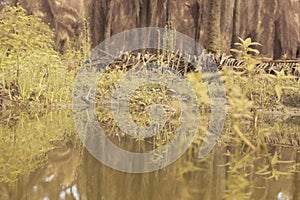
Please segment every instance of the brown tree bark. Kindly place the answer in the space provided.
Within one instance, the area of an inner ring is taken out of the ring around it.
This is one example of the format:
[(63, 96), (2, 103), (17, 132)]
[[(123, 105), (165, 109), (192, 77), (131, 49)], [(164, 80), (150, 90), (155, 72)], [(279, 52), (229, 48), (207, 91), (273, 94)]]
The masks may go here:
[[(130, 0), (126, 2), (117, 0), (60, 0), (57, 5), (58, 0), (4, 0), (9, 4), (14, 6), (17, 2), (27, 10), (28, 14), (32, 14), (42, 18), (44, 22), (49, 23), (55, 30), (57, 46), (64, 46), (68, 38), (74, 39), (72, 35), (76, 35), (76, 23), (81, 21), (88, 20), (90, 24), (90, 31), (93, 47), (108, 37), (125, 30), (143, 26), (153, 26), (164, 27), (167, 21), (172, 20), (173, 25), (176, 30), (193, 37), (202, 44), (204, 44), (205, 48), (213, 52), (219, 49), (223, 52), (229, 53), (229, 47), (232, 42), (233, 14), (234, 0), (186, 0), (182, 1), (176, 0)], [(284, 1), (276, 0), (262, 0), (240, 1), (240, 24), (236, 23), (239, 27), (239, 35), (243, 38), (251, 37), (253, 41), (260, 42), (263, 46), (259, 48), (262, 56), (273, 57), (274, 53), (278, 54), (278, 49), (274, 52), (274, 43), (275, 28), (274, 24), (277, 19), (281, 33), (276, 38), (281, 41), (282, 49), (289, 57), (294, 58), (297, 56), (297, 49), (300, 43), (300, 34), (298, 30), (300, 26), (299, 1), (289, 0)], [(192, 18), (190, 14), (191, 9), (187, 9), (186, 4), (193, 6), (196, 11)], [(72, 20), (65, 15), (75, 16), (76, 20)], [(60, 6), (59, 11), (54, 11), (58, 5)], [(79, 17), (75, 15), (78, 11)], [(4, 7), (0, 4), (0, 9)]]
[(220, 0), (211, 0), (209, 3), (209, 12), (208, 16), (209, 16), (208, 22), (207, 33), (207, 40), (206, 49), (210, 52), (216, 53), (219, 48), (220, 48), (219, 44), (220, 32), (220, 15), (221, 11), (220, 6)]
[(142, 1), (138, 1), (140, 2), (140, 6), (138, 22), (138, 27), (146, 27), (150, 25), (151, 15), (151, 1), (149, 0), (140, 0)]
[(300, 46), (298, 46), (297, 49), (296, 54), (296, 58), (300, 58)]
[(195, 29), (194, 36), (195, 41), (198, 42), (199, 42), (200, 38), (201, 26), (202, 11), (202, 4), (197, 1), (195, 1), (192, 5), (188, 5), (189, 10), (192, 17)]
[(110, 37), (111, 33), (111, 26), (112, 8), (113, 4), (111, 0), (93, 0), (90, 12), (90, 22), (91, 36), (92, 46), (95, 46), (107, 38)]
[(241, 1), (239, 0), (235, 0), (234, 3), (233, 16), (233, 20), (231, 21), (233, 21), (232, 25), (233, 23), (232, 33), (231, 44), (231, 48), (234, 49), (235, 47), (235, 43), (239, 41), (238, 38), (240, 35), (239, 28), (240, 30), (240, 7)]
[(273, 58), (274, 60), (279, 59), (280, 59), (283, 54), (282, 44), (280, 38), (280, 27), (279, 22), (277, 19), (274, 24), (275, 30), (274, 29), (274, 34), (273, 51)]

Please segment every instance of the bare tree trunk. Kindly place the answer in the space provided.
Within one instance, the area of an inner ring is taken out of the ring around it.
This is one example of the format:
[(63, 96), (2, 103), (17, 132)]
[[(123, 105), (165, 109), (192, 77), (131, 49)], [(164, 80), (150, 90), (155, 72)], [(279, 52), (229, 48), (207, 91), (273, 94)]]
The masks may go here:
[(91, 36), (92, 46), (95, 46), (101, 42), (104, 38), (104, 34), (102, 26), (101, 6), (101, 0), (94, 0), (91, 7), (91, 11), (89, 11), (91, 14), (90, 18)]
[(220, 30), (222, 34), (225, 30), (226, 26), (225, 19), (226, 21), (226, 9), (224, 9), (226, 6), (226, 0), (221, 0), (221, 8), (222, 8), (220, 12), (221, 12), (220, 15)]
[(203, 6), (197, 1), (190, 6), (188, 6), (190, 12), (193, 20), (195, 29), (194, 36), (195, 41), (199, 42), (200, 38), (201, 24), (200, 25), (202, 13), (201, 7)]
[(103, 7), (107, 8), (104, 10), (106, 10), (105, 23), (105, 31), (104, 35), (105, 39), (110, 37), (112, 33), (111, 27), (112, 23), (111, 21), (112, 15), (112, 10), (114, 2), (115, 1), (110, 0), (106, 0), (104, 5), (106, 5)]
[(243, 1), (243, 3), (242, 7), (245, 6), (248, 8), (247, 11), (247, 17), (244, 21), (246, 20), (252, 23), (246, 23), (246, 27), (244, 27), (246, 30), (246, 37), (251, 37), (253, 41), (258, 41), (258, 34), (260, 26), (259, 25), (260, 18), (261, 0), (254, 0), (250, 1)]
[(172, 26), (171, 22), (172, 24), (172, 1), (168, 0), (166, 0), (166, 24), (168, 27), (169, 28), (173, 28), (170, 26)]
[(216, 53), (219, 48), (219, 44), (218, 46), (220, 35), (220, 0), (211, 0), (209, 3), (209, 9), (208, 13), (209, 18), (208, 20), (207, 35), (208, 33), (207, 39), (207, 43), (206, 47), (209, 52), (211, 52)]
[(138, 27), (146, 27), (150, 25), (151, 15), (151, 3), (150, 5), (151, 1), (149, 0), (141, 0), (140, 3), (140, 7), (138, 23)]
[(297, 49), (296, 54), (296, 58), (300, 58), (300, 46), (298, 46)]
[(281, 45), (280, 36), (280, 27), (279, 22), (277, 19), (274, 24), (275, 30), (274, 29), (274, 34), (273, 51), (273, 58), (274, 60), (279, 59), (280, 59), (283, 54), (282, 43)]
[(91, 6), (90, 15), (91, 38), (92, 44), (93, 47), (97, 45), (101, 42), (105, 40), (107, 38), (111, 36), (111, 27), (112, 23), (111, 22), (112, 12), (113, 2), (115, 1), (107, 0), (93, 0), (93, 2)]
[(240, 28), (240, 6), (241, 2), (240, 0), (236, 0), (234, 1), (233, 18), (233, 28), (232, 32), (231, 47), (232, 49), (235, 48), (235, 43), (238, 42), (238, 38), (240, 34), (239, 30)]

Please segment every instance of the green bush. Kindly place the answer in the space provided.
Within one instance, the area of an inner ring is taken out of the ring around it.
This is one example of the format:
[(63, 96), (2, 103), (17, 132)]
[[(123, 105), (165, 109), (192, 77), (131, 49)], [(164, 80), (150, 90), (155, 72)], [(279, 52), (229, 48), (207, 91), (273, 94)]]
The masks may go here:
[(52, 39), (54, 34), (50, 27), (42, 22), (39, 18), (31, 15), (26, 15), (25, 10), (19, 6), (15, 7), (6, 6), (1, 12), (0, 17), (0, 87), (5, 88), (10, 99), (17, 99), (27, 103), (29, 100), (48, 103), (65, 102), (70, 101), (71, 97), (72, 87), (74, 72), (70, 72), (65, 64), (67, 59), (63, 58), (59, 53), (54, 50)]

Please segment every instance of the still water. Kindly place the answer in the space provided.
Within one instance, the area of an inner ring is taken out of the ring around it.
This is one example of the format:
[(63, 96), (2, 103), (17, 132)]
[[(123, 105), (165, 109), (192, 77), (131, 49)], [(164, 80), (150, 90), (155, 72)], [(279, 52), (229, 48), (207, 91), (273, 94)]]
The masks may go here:
[[(219, 143), (209, 155), (204, 158), (197, 159), (197, 147), (192, 147), (179, 159), (167, 167), (155, 172), (140, 174), (125, 173), (107, 167), (94, 158), (84, 147), (76, 132), (71, 110), (59, 110), (16, 114), (9, 112), (0, 114), (0, 156), (0, 200), (8, 199), (17, 200), (28, 199), (32, 200), (39, 199), (76, 199), (114, 200), (153, 199), (157, 200), (174, 199), (211, 200), (226, 199), (283, 200), (300, 199), (300, 175), (299, 171), (300, 155), (299, 148), (275, 144), (267, 147), (270, 156), (243, 153), (243, 146), (235, 146)], [(284, 123), (286, 130), (293, 131), (298, 135), (300, 128), (297, 118), (296, 121), (290, 120), (290, 124)]]

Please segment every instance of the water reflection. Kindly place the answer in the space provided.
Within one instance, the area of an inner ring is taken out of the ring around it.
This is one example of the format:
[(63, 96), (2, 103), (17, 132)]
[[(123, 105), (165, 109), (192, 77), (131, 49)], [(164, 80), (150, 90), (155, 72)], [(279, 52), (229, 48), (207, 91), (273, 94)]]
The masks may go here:
[[(218, 145), (208, 156), (202, 159), (196, 158), (199, 149), (195, 146), (189, 149), (181, 158), (171, 165), (161, 170), (150, 173), (140, 174), (134, 174), (119, 172), (103, 165), (92, 156), (82, 145), (76, 133), (71, 112), (67, 110), (65, 111), (41, 112), (33, 114), (22, 113), (21, 115), (2, 115), (1, 130), (1, 155), (0, 176), (1, 180), (0, 187), (0, 199), (109, 199), (204, 199), (210, 200), (219, 199), (259, 199), (263, 200), (276, 199), (300, 199), (300, 173), (296, 173), (299, 168), (296, 163), (300, 163), (300, 157), (299, 148), (279, 145), (268, 145), (267, 150), (270, 154), (258, 155), (248, 150), (243, 146), (230, 146), (223, 144)], [(299, 130), (299, 124), (291, 123), (292, 130)]]

